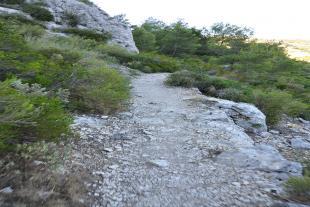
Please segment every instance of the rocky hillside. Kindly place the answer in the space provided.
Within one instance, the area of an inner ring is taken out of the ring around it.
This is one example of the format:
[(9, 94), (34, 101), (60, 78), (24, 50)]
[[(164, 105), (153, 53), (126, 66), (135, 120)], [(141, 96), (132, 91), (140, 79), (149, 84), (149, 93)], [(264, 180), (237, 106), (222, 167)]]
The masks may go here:
[[(129, 51), (138, 52), (138, 50), (134, 42), (130, 26), (117, 17), (112, 17), (102, 10), (97, 6), (88, 1), (76, 0), (28, 0), (27, 2), (31, 4), (41, 4), (47, 9), (51, 12), (54, 17), (52, 21), (47, 22), (43, 23), (51, 30), (56, 29), (62, 29), (67, 28), (72, 26), (77, 27), (81, 29), (90, 29), (95, 31), (100, 32), (108, 33), (112, 35), (110, 42), (121, 46), (129, 50)], [(0, 13), (4, 14), (7, 13), (14, 13), (22, 15), (32, 19), (32, 17), (25, 12), (21, 11), (21, 8), (15, 5), (10, 8), (4, 7), (0, 7)]]
[(277, 43), (260, 43), (248, 40), (252, 33), (249, 29), (227, 24), (215, 24), (208, 33), (190, 27), (182, 22), (170, 25), (151, 19), (139, 27), (133, 27), (133, 35), (130, 27), (122, 17), (111, 17), (88, 0), (0, 0), (0, 17), (0, 207), (14, 207), (29, 206), (33, 207), (146, 206), (201, 206), (216, 207), (225, 206), (248, 207), (307, 207), (310, 203), (310, 113), (309, 96), (310, 84), (307, 78), (310, 67), (308, 63), (290, 59), (281, 45)]

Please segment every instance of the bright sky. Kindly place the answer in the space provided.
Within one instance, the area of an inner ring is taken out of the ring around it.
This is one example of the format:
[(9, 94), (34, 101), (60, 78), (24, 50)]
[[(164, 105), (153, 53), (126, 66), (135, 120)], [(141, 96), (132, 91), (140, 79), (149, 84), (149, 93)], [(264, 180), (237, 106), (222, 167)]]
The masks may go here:
[(310, 39), (310, 0), (91, 0), (112, 16), (120, 14), (125, 14), (132, 24), (141, 24), (147, 17), (154, 17), (168, 23), (174, 22), (179, 19), (183, 19), (191, 25), (199, 28), (205, 26), (209, 26), (216, 22), (225, 22), (252, 27), (255, 31), (256, 37), (270, 39)]

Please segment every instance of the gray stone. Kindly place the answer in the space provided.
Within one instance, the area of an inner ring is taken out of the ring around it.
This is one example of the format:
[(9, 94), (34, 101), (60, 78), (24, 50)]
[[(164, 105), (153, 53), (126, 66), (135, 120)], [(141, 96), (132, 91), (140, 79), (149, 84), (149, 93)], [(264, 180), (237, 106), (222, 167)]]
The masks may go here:
[(272, 207), (310, 207), (309, 205), (305, 205), (296, 203), (291, 203), (281, 202), (277, 202), (273, 204)]
[(34, 165), (39, 166), (39, 165), (43, 165), (46, 164), (42, 161), (35, 160), (34, 162), (33, 160)]
[(119, 168), (119, 166), (115, 164), (110, 166), (107, 168), (114, 170), (118, 168)]
[(149, 161), (149, 163), (155, 166), (164, 168), (169, 166), (169, 162), (165, 160), (157, 159), (159, 160), (153, 160)]
[(291, 141), (291, 146), (296, 149), (310, 149), (310, 142), (307, 141), (301, 138), (293, 138)]
[(13, 189), (9, 186), (7, 187), (6, 187), (0, 190), (0, 193), (9, 194), (13, 193)]
[(134, 42), (130, 26), (122, 22), (117, 18), (111, 17), (105, 12), (95, 5), (93, 4), (89, 5), (77, 0), (42, 0), (47, 4), (48, 8), (54, 16), (56, 22), (61, 22), (64, 26), (66, 22), (63, 15), (67, 12), (75, 14), (79, 17), (79, 27), (82, 28), (92, 29), (101, 32), (107, 32), (111, 34), (112, 38), (111, 43), (119, 45), (133, 52), (139, 52)]
[(215, 103), (216, 106), (225, 110), (225, 111), (234, 121), (237, 125), (243, 128), (248, 132), (253, 132), (251, 133), (259, 134), (267, 131), (266, 118), (266, 116), (258, 109), (253, 105), (245, 103), (238, 103), (231, 101), (220, 99), (215, 98), (211, 97), (206, 97), (207, 101)]
[(103, 150), (106, 152), (113, 152), (113, 149), (111, 148), (104, 148)]
[(270, 130), (269, 132), (273, 134), (277, 134), (276, 135), (280, 134), (280, 132), (276, 130)]
[(243, 168), (255, 169), (267, 172), (286, 173), (291, 175), (295, 175), (297, 176), (302, 174), (302, 168), (301, 164), (295, 162), (291, 162), (285, 159), (274, 147), (266, 145), (257, 145), (250, 148), (242, 148), (238, 150), (234, 151), (228, 151), (221, 154), (216, 158), (217, 162), (227, 165), (230, 165)]

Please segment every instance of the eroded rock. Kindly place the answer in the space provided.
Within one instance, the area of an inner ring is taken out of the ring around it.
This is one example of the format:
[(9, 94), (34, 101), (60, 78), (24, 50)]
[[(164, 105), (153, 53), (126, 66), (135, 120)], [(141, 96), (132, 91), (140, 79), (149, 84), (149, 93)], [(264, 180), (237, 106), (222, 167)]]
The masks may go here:
[(284, 173), (297, 176), (302, 174), (302, 168), (301, 164), (294, 162), (289, 161), (284, 158), (274, 147), (266, 145), (257, 145), (250, 148), (242, 148), (238, 150), (234, 151), (228, 151), (221, 154), (216, 158), (217, 162), (227, 165), (230, 165), (238, 167), (245, 168), (254, 169), (267, 172)]
[(296, 149), (308, 149), (309, 151), (310, 147), (310, 142), (307, 141), (301, 138), (293, 138), (291, 141), (291, 146)]
[(218, 107), (224, 109), (228, 116), (229, 116), (234, 120), (235, 124), (243, 128), (248, 132), (259, 134), (267, 131), (266, 118), (266, 116), (258, 109), (253, 105), (245, 103), (238, 103), (231, 101), (220, 99), (215, 98), (211, 97), (206, 97), (207, 101), (211, 101), (212, 102)]

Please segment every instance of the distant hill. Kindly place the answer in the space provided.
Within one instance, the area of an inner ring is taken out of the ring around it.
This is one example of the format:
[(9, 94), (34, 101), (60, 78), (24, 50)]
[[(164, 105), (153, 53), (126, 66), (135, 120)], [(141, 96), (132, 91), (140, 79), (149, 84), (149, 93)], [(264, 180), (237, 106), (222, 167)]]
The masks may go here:
[(283, 40), (283, 42), (285, 46), (287, 49), (289, 55), (293, 58), (295, 58), (299, 60), (302, 60), (310, 62), (310, 40)]

